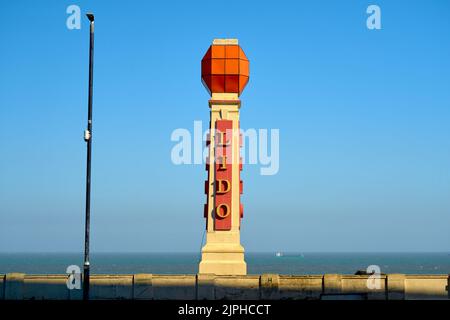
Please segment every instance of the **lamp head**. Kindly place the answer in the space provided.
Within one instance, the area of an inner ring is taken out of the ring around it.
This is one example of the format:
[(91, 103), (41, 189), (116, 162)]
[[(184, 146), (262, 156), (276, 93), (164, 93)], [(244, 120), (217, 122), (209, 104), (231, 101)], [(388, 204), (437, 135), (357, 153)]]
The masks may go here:
[(94, 20), (94, 14), (90, 12), (86, 14), (86, 15), (90, 22), (93, 22)]

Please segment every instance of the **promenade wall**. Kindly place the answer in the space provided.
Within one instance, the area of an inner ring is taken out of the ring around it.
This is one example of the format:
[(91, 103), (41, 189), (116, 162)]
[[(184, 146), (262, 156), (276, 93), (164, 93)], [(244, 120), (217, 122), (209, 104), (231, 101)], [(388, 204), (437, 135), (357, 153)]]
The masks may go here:
[[(234, 276), (194, 275), (177, 275), (136, 274), (132, 275), (91, 275), (90, 299), (153, 299), (157, 300), (172, 299), (192, 300), (213, 299), (245, 299), (257, 300), (264, 299), (354, 299), (385, 300), (435, 299), (449, 299), (449, 293), (450, 279), (449, 275), (419, 275), (389, 274), (380, 276), (379, 289), (369, 289), (367, 284), (368, 276), (356, 275), (327, 274), (323, 275), (283, 275), (273, 274)], [(0, 300), (82, 300), (82, 290), (73, 289), (69, 290), (66, 284), (69, 275), (35, 275), (19, 273), (0, 274)]]

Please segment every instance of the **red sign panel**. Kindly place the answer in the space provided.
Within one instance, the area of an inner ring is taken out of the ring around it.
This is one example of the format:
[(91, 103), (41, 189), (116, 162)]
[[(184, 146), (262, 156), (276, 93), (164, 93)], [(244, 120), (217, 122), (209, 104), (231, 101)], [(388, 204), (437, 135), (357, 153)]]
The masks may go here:
[(232, 132), (232, 120), (216, 120), (215, 145), (215, 181), (214, 185), (215, 205), (214, 213), (215, 219), (214, 230), (231, 230), (232, 220), (232, 145), (233, 141)]

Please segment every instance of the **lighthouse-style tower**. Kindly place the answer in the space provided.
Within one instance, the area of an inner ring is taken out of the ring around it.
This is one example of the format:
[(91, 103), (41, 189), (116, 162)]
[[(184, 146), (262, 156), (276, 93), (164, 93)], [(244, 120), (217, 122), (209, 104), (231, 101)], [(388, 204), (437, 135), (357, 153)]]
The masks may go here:
[(244, 258), (244, 249), (240, 243), (240, 228), (243, 215), (243, 208), (240, 199), (243, 189), (243, 184), (240, 178), (242, 167), (240, 155), (241, 140), (239, 118), (240, 101), (239, 97), (247, 83), (249, 78), (249, 61), (240, 47), (237, 39), (215, 39), (202, 60), (202, 81), (211, 96), (209, 102), (210, 112), (210, 131), (207, 141), (209, 148), (209, 156), (206, 161), (206, 167), (208, 178), (205, 182), (205, 191), (207, 198), (204, 210), (204, 216), (206, 220), (206, 243), (202, 250), (202, 257), (199, 267), (199, 274), (234, 275), (244, 275), (248, 272)]

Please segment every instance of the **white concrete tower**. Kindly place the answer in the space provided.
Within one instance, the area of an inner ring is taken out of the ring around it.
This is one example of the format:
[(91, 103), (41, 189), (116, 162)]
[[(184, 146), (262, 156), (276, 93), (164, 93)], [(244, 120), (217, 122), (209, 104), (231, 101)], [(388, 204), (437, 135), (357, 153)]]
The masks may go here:
[(210, 118), (210, 132), (208, 140), (209, 152), (206, 168), (208, 172), (208, 179), (205, 183), (205, 192), (207, 196), (204, 213), (206, 220), (206, 243), (202, 250), (202, 259), (199, 266), (199, 274), (234, 275), (244, 275), (248, 272), (244, 258), (244, 249), (240, 242), (241, 220), (243, 216), (243, 207), (240, 201), (240, 195), (243, 190), (243, 184), (240, 178), (242, 167), (240, 156), (241, 139), (239, 118), (240, 102), (239, 96), (247, 83), (249, 78), (249, 61), (235, 39), (215, 39), (202, 60), (202, 80), (211, 95), (209, 106), (211, 111)]

